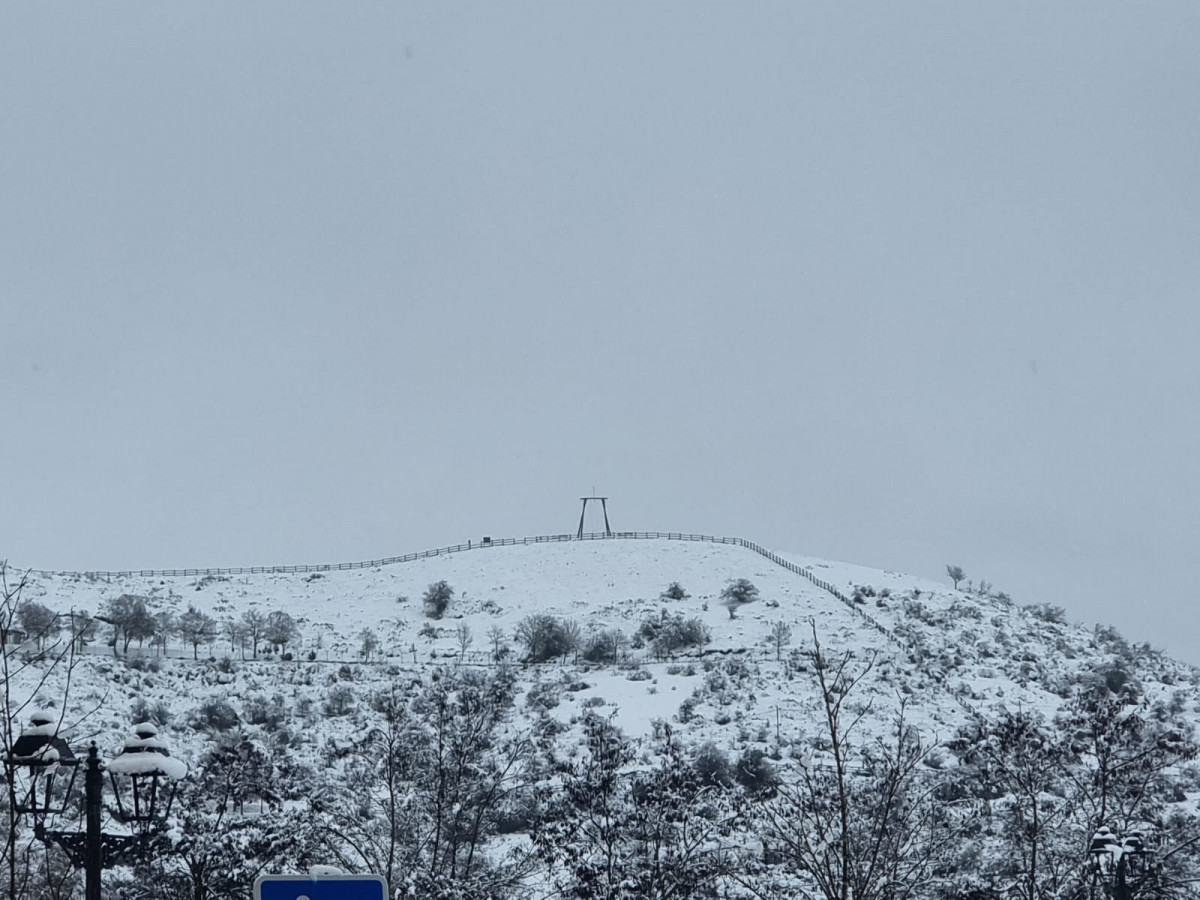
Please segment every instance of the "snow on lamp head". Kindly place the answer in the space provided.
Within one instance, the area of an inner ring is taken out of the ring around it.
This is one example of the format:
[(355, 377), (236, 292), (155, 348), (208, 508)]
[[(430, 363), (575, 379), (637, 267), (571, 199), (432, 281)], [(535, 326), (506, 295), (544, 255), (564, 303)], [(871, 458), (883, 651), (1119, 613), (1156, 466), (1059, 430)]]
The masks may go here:
[[(133, 726), (133, 734), (126, 739), (123, 750), (106, 764), (122, 821), (147, 822), (166, 818), (169, 813), (177, 782), (187, 774), (186, 764), (170, 755), (166, 745), (158, 736), (157, 726), (150, 722), (142, 722)], [(132, 804), (127, 808), (122, 799), (117, 776), (128, 777), (132, 784)], [(158, 803), (159, 781), (165, 779), (167, 788), (165, 805), (160, 808)]]
[(1108, 882), (1124, 884), (1127, 878), (1142, 877), (1155, 874), (1155, 852), (1148, 846), (1145, 834), (1139, 830), (1130, 831), (1121, 838), (1106, 826), (1102, 826), (1094, 833), (1088, 849), (1091, 873)]
[[(13, 787), (21, 786), (16, 791), (16, 812), (39, 817), (63, 812), (69, 799), (79, 763), (64, 738), (60, 736), (57, 718), (46, 711), (36, 711), (30, 715), (29, 726), (20, 733), (4, 760), (6, 775)], [(29, 770), (22, 777), (17, 774), (23, 770)]]

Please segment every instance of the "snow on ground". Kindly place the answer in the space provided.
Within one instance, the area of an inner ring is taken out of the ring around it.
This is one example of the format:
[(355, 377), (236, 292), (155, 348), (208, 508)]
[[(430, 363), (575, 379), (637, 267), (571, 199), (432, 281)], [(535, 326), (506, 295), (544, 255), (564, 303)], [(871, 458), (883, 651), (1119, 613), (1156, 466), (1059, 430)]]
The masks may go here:
[[(1039, 619), (1019, 607), (908, 576), (797, 555), (785, 556), (851, 597), (857, 588), (871, 584), (875, 594), (847, 604), (801, 575), (737, 545), (657, 540), (614, 540), (489, 547), (370, 569), (316, 573), (154, 578), (133, 575), (107, 579), (37, 575), (24, 597), (60, 611), (85, 609), (95, 612), (123, 593), (144, 596), (152, 610), (180, 613), (192, 606), (222, 621), (250, 610), (284, 610), (300, 621), (303, 637), (291, 660), (248, 661), (222, 637), (199, 655), (233, 658), (233, 665), (191, 660), (191, 648), (175, 647), (159, 673), (136, 669), (96, 642), (76, 673), (69, 709), (115, 749), (128, 731), (133, 705), (160, 705), (174, 713), (164, 738), (177, 734), (186, 761), (202, 746), (187, 724), (196, 707), (223, 700), (242, 712), (252, 700), (278, 696), (306, 722), (295, 741), (340, 740), (352, 731), (347, 714), (328, 711), (327, 700), (338, 685), (349, 685), (360, 705), (371, 692), (422, 678), (437, 666), (490, 665), (492, 628), (512, 644), (515, 627), (526, 616), (537, 612), (577, 620), (584, 631), (618, 628), (631, 637), (645, 618), (667, 611), (701, 619), (712, 632), (709, 646), (660, 660), (646, 648), (627, 647), (620, 665), (587, 665), (576, 658), (535, 666), (518, 665), (520, 728), (527, 727), (543, 709), (571, 729), (587, 709), (609, 715), (633, 737), (652, 734), (656, 721), (670, 722), (694, 743), (710, 740), (735, 750), (756, 745), (784, 750), (817, 744), (822, 729), (819, 696), (810, 665), (793, 651), (811, 646), (812, 622), (828, 655), (854, 653), (856, 667), (874, 659), (874, 671), (856, 691), (855, 704), (871, 704), (862, 732), (887, 735), (903, 701), (908, 721), (931, 738), (948, 738), (974, 709), (1004, 705), (1055, 711), (1068, 686), (1102, 668), (1109, 648), (1081, 626)], [(731, 617), (718, 599), (724, 585), (746, 577), (760, 589), (760, 599)], [(445, 579), (457, 591), (443, 620), (426, 617), (420, 598), (431, 583)], [(1195, 675), (1187, 666), (1156, 660), (1164, 674), (1150, 689), (1162, 694)], [(381, 637), (383, 655), (364, 665), (358, 656), (365, 627)], [(778, 622), (791, 628), (790, 642), (778, 655), (767, 640)], [(12, 685), (18, 700), (36, 690), (32, 669)], [(52, 706), (62, 683), (54, 680), (39, 692), (37, 705)], [(679, 582), (692, 596), (679, 601), (659, 597), (671, 582)], [(456, 627), (466, 624), (473, 641), (462, 660)]]

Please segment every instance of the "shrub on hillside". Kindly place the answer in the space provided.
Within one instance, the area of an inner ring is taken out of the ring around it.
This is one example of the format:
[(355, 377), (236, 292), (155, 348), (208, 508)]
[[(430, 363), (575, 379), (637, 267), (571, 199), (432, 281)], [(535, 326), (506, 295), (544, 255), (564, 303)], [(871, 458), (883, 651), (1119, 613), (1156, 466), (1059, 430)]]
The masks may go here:
[(353, 688), (346, 684), (339, 684), (330, 690), (323, 705), (323, 710), (326, 716), (333, 717), (339, 717), (349, 715), (357, 706), (357, 699)]
[(745, 578), (741, 578), (731, 581), (722, 589), (720, 597), (722, 605), (726, 607), (731, 619), (735, 618), (736, 610), (743, 606), (755, 601), (759, 598), (759, 590), (752, 582)]
[(522, 619), (516, 627), (515, 638), (526, 648), (526, 662), (543, 662), (566, 655), (578, 648), (580, 640), (579, 625), (574, 622), (561, 620), (549, 614), (533, 614)]
[(452, 588), (444, 579), (429, 585), (423, 597), (423, 602), (426, 615), (432, 618), (439, 619), (443, 617), (454, 595)]
[(593, 634), (587, 639), (582, 655), (585, 660), (596, 663), (616, 663), (621, 650), (629, 641), (620, 629), (607, 629), (607, 630)]
[(1066, 620), (1066, 612), (1064, 608), (1047, 603), (1039, 603), (1026, 606), (1025, 609), (1036, 618), (1052, 624), (1065, 624)]
[(239, 717), (237, 712), (231, 704), (223, 700), (213, 699), (200, 706), (191, 716), (191, 726), (199, 730), (220, 731), (230, 730), (239, 724)]
[(166, 704), (161, 702), (150, 704), (145, 698), (139, 697), (133, 703), (131, 709), (132, 722), (139, 723), (148, 721), (160, 726), (168, 725), (172, 718), (172, 714)]
[(728, 787), (733, 783), (733, 768), (726, 753), (710, 741), (705, 743), (697, 750), (693, 759), (692, 766), (701, 784), (705, 786)]
[(681, 585), (679, 582), (675, 581), (670, 583), (666, 589), (661, 593), (660, 598), (664, 600), (682, 601), (687, 599), (691, 596)]
[(288, 719), (288, 712), (284, 698), (281, 694), (276, 694), (268, 699), (265, 695), (256, 693), (247, 696), (243, 704), (243, 714), (248, 722), (255, 725), (264, 725), (272, 731), (279, 729)]
[(670, 617), (664, 609), (658, 617), (644, 620), (639, 628), (638, 634), (650, 645), (657, 656), (665, 657), (683, 648), (703, 646), (711, 641), (711, 632), (699, 618), (684, 618), (680, 613)]
[(754, 748), (747, 748), (736, 763), (735, 778), (749, 793), (758, 798), (767, 798), (775, 794), (779, 780), (777, 773), (764, 751)]

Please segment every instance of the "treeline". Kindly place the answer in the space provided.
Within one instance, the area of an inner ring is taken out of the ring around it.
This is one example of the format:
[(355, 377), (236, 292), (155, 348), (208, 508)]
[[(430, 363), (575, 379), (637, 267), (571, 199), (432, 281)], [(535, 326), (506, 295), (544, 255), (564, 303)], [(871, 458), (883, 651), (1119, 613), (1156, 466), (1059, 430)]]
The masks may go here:
[[(381, 690), (357, 683), (349, 666), (330, 684), (320, 708), (296, 708), (282, 694), (248, 696), (238, 710), (212, 699), (188, 717), (186, 725), (209, 734), (209, 746), (180, 790), (169, 826), (132, 867), (105, 875), (128, 900), (247, 898), (254, 879), (262, 871), (302, 871), (317, 862), (386, 875), (395, 894), (447, 900), (514, 900), (534, 896), (603, 900), (735, 897), (900, 900), (907, 898), (1084, 898), (1097, 890), (1084, 865), (1089, 837), (1100, 826), (1148, 831), (1158, 846), (1157, 896), (1189, 896), (1197, 873), (1200, 826), (1193, 810), (1195, 739), (1175, 710), (1101, 687), (1079, 693), (1051, 720), (1026, 709), (979, 716), (942, 744), (912, 726), (901, 702), (887, 737), (869, 737), (864, 730), (873, 660), (826, 652), (815, 635), (802, 654), (823, 700), (818, 721), (797, 723), (803, 731), (754, 739), (735, 755), (711, 742), (687, 744), (680, 727), (661, 721), (646, 742), (630, 740), (611, 720), (588, 710), (576, 719), (583, 739), (548, 714), (537, 715), (526, 729), (515, 726), (518, 685), (515, 668), (435, 670), (428, 678)], [(46, 849), (21, 833), (15, 840), (21, 899), (78, 897), (78, 877), (53, 848)], [(349, 737), (312, 742), (316, 719), (338, 716), (354, 724)], [(169, 718), (167, 711), (139, 709), (138, 714)]]

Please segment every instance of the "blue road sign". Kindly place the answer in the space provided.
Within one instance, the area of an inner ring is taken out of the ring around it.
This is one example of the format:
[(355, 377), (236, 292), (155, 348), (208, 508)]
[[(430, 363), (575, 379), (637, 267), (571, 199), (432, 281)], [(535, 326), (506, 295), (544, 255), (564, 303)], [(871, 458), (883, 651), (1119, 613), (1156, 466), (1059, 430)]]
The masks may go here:
[(375, 875), (262, 875), (257, 878), (254, 885), (253, 900), (387, 900), (387, 886), (383, 877)]

